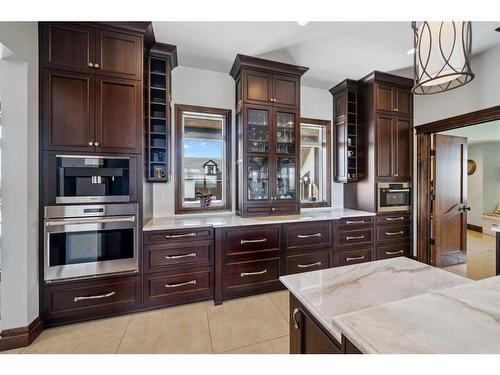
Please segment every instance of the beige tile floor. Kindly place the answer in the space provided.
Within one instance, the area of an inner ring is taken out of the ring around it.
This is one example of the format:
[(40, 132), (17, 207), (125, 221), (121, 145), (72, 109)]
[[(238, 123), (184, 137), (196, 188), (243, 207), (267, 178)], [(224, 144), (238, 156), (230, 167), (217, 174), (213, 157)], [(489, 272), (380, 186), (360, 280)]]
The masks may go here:
[(216, 306), (210, 301), (163, 309), (53, 328), (45, 330), (29, 347), (6, 352), (3, 354), (29, 353), (88, 354), (131, 353), (172, 354), (176, 353), (197, 354), (213, 353), (232, 354), (288, 354), (288, 293), (284, 291), (272, 293), (227, 301), (222, 306)]
[(450, 266), (443, 268), (446, 270), (475, 280), (479, 280), (485, 278), (495, 276), (495, 237), (477, 232), (468, 230), (467, 233), (467, 262), (465, 263)]

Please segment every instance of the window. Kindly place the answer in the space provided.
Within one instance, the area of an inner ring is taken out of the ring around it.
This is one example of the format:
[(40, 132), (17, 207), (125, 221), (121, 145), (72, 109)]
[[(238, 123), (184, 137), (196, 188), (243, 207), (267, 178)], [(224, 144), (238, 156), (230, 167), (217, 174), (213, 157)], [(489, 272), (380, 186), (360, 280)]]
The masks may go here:
[(300, 193), (301, 207), (305, 208), (312, 207), (326, 207), (331, 205), (330, 160), (331, 141), (330, 134), (330, 121), (301, 118), (301, 125), (300, 182)]
[(176, 213), (197, 212), (209, 210), (231, 210), (230, 180), (231, 146), (231, 110), (181, 105), (176, 105), (176, 143), (175, 147), (176, 157)]

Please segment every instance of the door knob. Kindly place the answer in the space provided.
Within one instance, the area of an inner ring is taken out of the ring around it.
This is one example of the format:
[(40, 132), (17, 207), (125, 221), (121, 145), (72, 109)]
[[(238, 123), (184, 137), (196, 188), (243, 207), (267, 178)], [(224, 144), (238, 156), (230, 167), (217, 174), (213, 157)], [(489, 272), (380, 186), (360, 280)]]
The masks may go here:
[(472, 209), (468, 206), (464, 205), (463, 207), (463, 211), (466, 212), (466, 211), (470, 211)]

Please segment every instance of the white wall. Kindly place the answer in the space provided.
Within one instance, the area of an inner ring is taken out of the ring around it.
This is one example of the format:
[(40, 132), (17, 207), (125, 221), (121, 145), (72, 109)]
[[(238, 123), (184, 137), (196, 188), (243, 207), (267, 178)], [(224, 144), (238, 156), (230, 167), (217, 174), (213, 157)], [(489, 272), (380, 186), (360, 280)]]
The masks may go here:
[[(235, 129), (234, 124), (235, 83), (232, 77), (227, 73), (222, 73), (182, 66), (173, 69), (172, 76), (172, 108), (173, 112), (172, 121), (173, 134), (175, 130), (175, 104), (183, 104), (231, 109), (233, 118), (233, 130)], [(301, 116), (310, 118), (332, 120), (332, 103), (331, 94), (326, 90), (307, 87), (301, 87)], [(175, 179), (178, 174), (174, 171), (171, 182), (161, 184), (156, 182), (153, 186), (154, 203), (153, 210), (154, 217), (171, 216), (175, 214), (175, 206), (174, 202), (175, 192)], [(332, 184), (332, 197), (334, 207), (343, 207), (343, 189), (342, 184)], [(232, 181), (235, 181), (235, 168), (233, 159), (232, 164)], [(233, 185), (232, 190), (234, 212), (235, 190)], [(233, 131), (233, 155), (235, 155), (235, 140)], [(174, 146), (172, 152), (172, 161), (176, 151)], [(172, 162), (173, 169), (176, 163)]]
[(477, 166), (475, 173), (467, 177), (467, 202), (471, 209), (467, 215), (468, 224), (479, 226), (482, 226), (483, 200), (483, 144), (468, 145), (468, 159), (471, 159), (475, 161)]
[(2, 329), (26, 326), (36, 318), (39, 312), (38, 303), (38, 27), (36, 22), (0, 22), (0, 42), (14, 54), (1, 61), (0, 74), (1, 97), (3, 114), (2, 177), (3, 189), (2, 206), (2, 278), (0, 285), (2, 295), (1, 316)]
[(488, 143), (483, 145), (483, 164), (484, 162), (483, 171), (483, 212), (491, 212), (495, 210), (497, 204), (500, 203), (500, 143)]

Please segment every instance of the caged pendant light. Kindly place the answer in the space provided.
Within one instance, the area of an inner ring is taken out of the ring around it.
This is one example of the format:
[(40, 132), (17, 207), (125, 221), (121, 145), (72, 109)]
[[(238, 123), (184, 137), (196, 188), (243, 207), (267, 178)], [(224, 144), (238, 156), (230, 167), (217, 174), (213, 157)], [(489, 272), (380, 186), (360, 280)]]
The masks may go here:
[(414, 31), (414, 85), (412, 92), (418, 95), (423, 95), (444, 92), (464, 85), (472, 80), (474, 76), (470, 66), (471, 50), (471, 22), (442, 21), (444, 22), (423, 22), (417, 27), (417, 22), (412, 22), (412, 27)]

